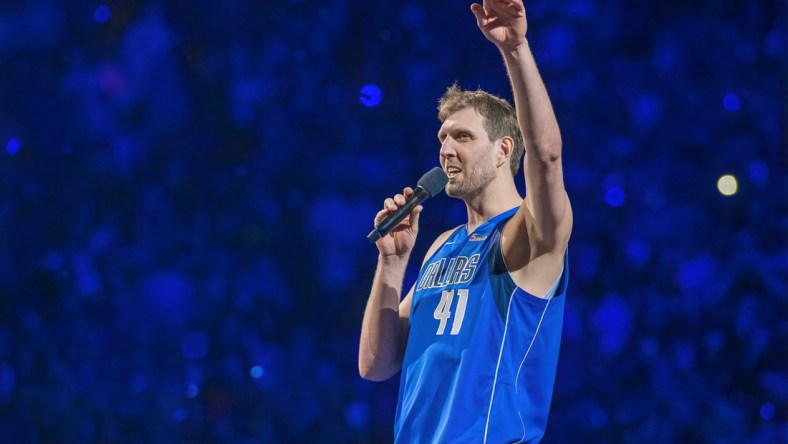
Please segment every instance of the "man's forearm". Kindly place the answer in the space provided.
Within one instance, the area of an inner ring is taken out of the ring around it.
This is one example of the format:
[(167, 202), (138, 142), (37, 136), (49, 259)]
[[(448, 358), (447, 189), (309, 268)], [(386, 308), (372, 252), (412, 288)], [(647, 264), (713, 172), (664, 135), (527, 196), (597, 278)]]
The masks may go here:
[(515, 49), (501, 51), (503, 55), (513, 92), (518, 121), (522, 131), (527, 150), (539, 160), (555, 160), (560, 157), (561, 147), (561, 137), (559, 127), (548, 95), (532, 54), (527, 40)]
[(401, 368), (401, 324), (399, 314), (399, 306), (401, 298), (403, 282), (408, 258), (385, 258), (381, 256), (378, 261), (375, 277), (365, 311), (362, 323), (359, 351), (359, 372), (363, 378), (378, 381), (387, 379), (395, 374)]

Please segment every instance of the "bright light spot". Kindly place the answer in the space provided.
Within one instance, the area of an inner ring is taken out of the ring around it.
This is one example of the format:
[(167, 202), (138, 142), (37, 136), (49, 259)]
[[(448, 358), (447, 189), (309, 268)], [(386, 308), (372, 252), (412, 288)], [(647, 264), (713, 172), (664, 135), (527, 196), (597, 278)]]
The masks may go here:
[(250, 369), (250, 376), (255, 379), (259, 379), (260, 378), (264, 375), (265, 371), (261, 366), (255, 366)]
[(362, 104), (368, 107), (374, 107), (378, 105), (381, 101), (382, 97), (382, 91), (375, 85), (369, 84), (362, 87), (360, 93), (359, 98)]
[(738, 111), (740, 107), (740, 99), (735, 93), (729, 92), (723, 98), (723, 105), (725, 109), (732, 112), (734, 111)]
[(613, 186), (608, 189), (605, 196), (606, 203), (611, 206), (616, 207), (622, 206), (624, 204), (626, 197), (625, 192), (621, 188)]
[(738, 186), (737, 181), (735, 177), (731, 175), (724, 175), (718, 180), (717, 185), (718, 189), (720, 193), (726, 196), (730, 196), (734, 195), (737, 191)]
[(21, 140), (17, 138), (13, 138), (8, 141), (6, 148), (6, 150), (9, 155), (13, 155), (17, 153), (18, 153), (21, 148), (22, 144)]
[(110, 10), (108, 6), (104, 5), (99, 5), (94, 11), (93, 16), (93, 20), (98, 23), (105, 23), (110, 17)]
[(189, 384), (186, 393), (187, 397), (191, 399), (195, 398), (198, 394), (199, 393), (199, 389), (197, 385), (195, 384)]

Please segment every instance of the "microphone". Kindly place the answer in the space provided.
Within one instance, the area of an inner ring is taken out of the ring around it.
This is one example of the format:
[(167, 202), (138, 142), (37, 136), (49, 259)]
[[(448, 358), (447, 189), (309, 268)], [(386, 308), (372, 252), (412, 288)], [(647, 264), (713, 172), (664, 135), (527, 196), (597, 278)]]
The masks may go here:
[(414, 191), (406, 200), (405, 204), (383, 218), (375, 227), (367, 237), (370, 243), (374, 243), (381, 238), (386, 235), (404, 219), (415, 207), (428, 198), (432, 197), (439, 193), (445, 187), (448, 182), (448, 177), (444, 171), (439, 167), (435, 167), (420, 178)]

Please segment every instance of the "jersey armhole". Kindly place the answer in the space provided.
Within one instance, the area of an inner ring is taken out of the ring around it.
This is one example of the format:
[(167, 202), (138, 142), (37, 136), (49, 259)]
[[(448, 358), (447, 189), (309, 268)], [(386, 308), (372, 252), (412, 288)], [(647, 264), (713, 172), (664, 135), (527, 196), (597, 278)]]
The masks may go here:
[(495, 301), (500, 314), (505, 319), (509, 301), (518, 292), (531, 303), (538, 307), (543, 307), (551, 298), (564, 294), (566, 286), (568, 263), (567, 259), (568, 253), (565, 253), (562, 269), (555, 281), (544, 297), (540, 297), (527, 292), (516, 284), (510, 274), (505, 262), (502, 251), (502, 231), (506, 221), (502, 221), (500, 225), (494, 230), (490, 240), (492, 244), (490, 248), (489, 265), (489, 275), (491, 284), (496, 291), (492, 293), (497, 296)]

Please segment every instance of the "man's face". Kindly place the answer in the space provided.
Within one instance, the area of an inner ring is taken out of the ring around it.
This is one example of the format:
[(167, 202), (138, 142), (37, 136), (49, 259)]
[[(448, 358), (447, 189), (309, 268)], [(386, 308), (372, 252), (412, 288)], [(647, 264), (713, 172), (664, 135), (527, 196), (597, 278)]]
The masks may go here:
[(449, 178), (445, 190), (448, 196), (461, 198), (470, 197), (477, 194), (482, 190), (495, 178), (496, 168), (494, 154), (494, 143), (490, 141), (487, 133), (483, 126), (483, 117), (472, 108), (465, 108), (447, 117), (439, 130), (438, 137), (441, 143), (440, 157), (441, 165)]

